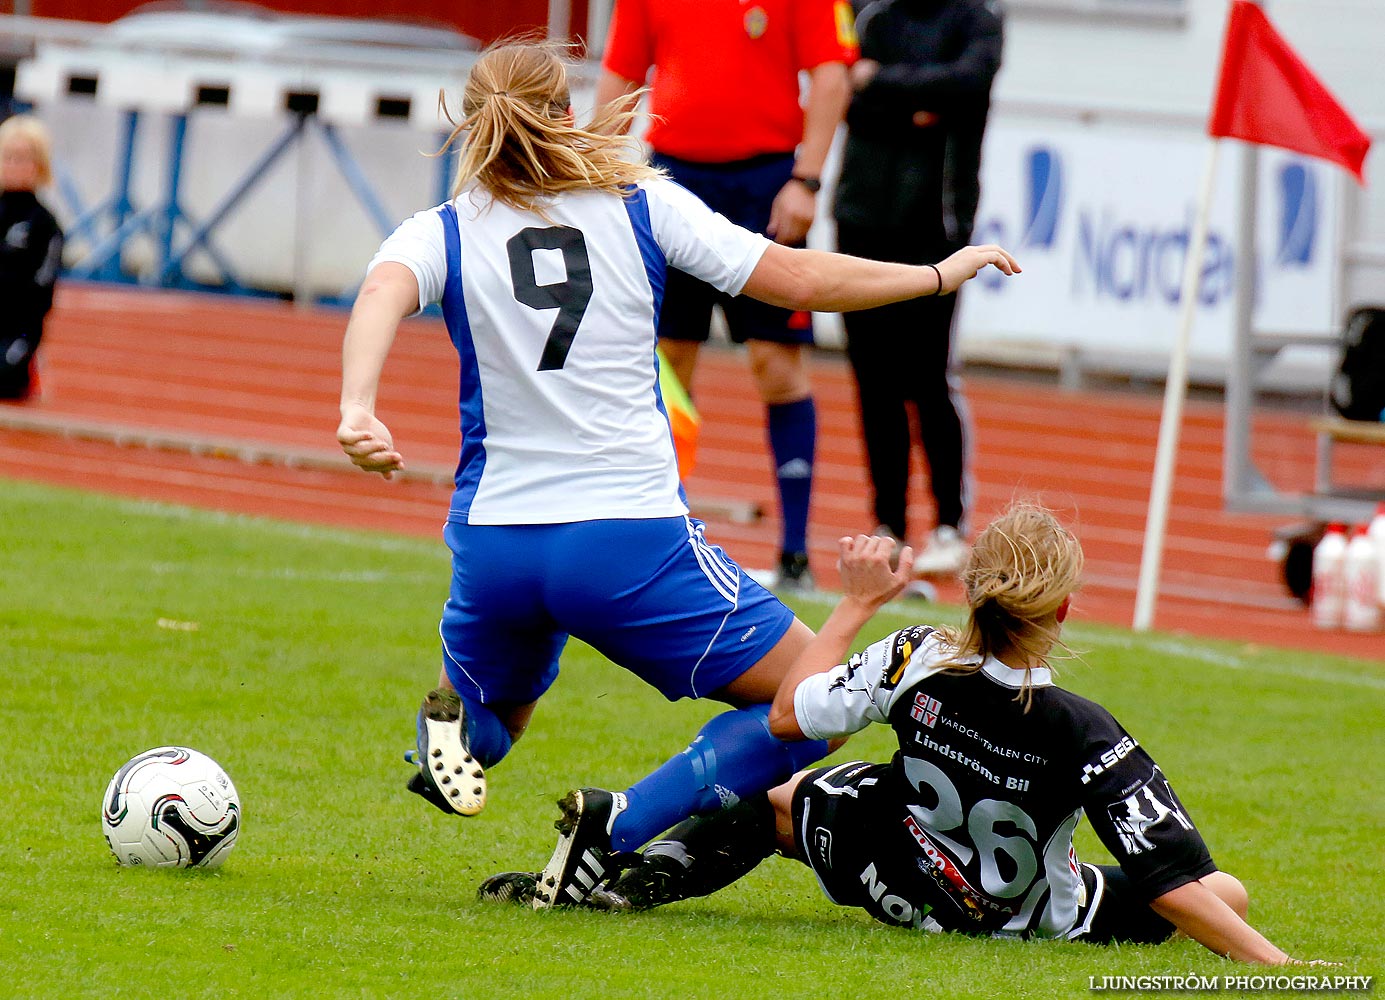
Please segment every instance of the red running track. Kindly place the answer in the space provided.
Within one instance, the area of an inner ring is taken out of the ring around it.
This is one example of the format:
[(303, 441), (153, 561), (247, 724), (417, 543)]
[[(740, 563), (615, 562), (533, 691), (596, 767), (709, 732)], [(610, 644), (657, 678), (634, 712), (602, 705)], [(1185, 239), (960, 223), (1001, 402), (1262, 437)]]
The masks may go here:
[[(440, 320), (405, 322), (387, 368), (379, 409), (415, 475), (388, 482), (353, 470), (334, 446), (342, 312), (208, 296), (70, 285), (62, 289), (44, 342), (42, 399), (0, 408), (0, 421), (10, 429), (0, 446), (6, 476), (265, 516), (438, 537), (450, 488), (446, 481), (457, 456), (456, 361)], [(1162, 397), (1133, 391), (1069, 391), (1035, 379), (971, 375), (965, 387), (973, 425), (973, 521), (982, 523), (1015, 496), (1038, 497), (1073, 521), (1088, 555), (1088, 572), (1076, 611), (1089, 619), (1125, 626), (1131, 621)], [(1316, 631), (1302, 605), (1288, 594), (1266, 549), (1283, 516), (1227, 514), (1220, 501), (1222, 412), (1220, 403), (1191, 400), (1185, 410), (1156, 621), (1158, 630), (1385, 660), (1385, 637)], [(704, 427), (698, 467), (688, 485), (695, 510), (709, 521), (709, 534), (745, 566), (768, 566), (777, 552), (776, 502), (760, 408), (742, 356), (733, 350), (704, 351), (696, 388)], [(813, 364), (820, 425), (810, 549), (816, 579), (825, 590), (836, 586), (835, 543), (840, 535), (872, 528), (850, 373), (839, 356), (823, 352)], [(1268, 411), (1255, 415), (1253, 457), (1270, 482), (1291, 493), (1309, 488), (1313, 479), (1314, 441), (1304, 414)], [(1385, 489), (1379, 450), (1342, 448), (1338, 452), (1338, 479)], [(757, 523), (737, 523), (713, 513), (722, 499), (758, 503), (769, 515)], [(931, 504), (920, 484), (910, 509), (918, 533), (931, 525)], [(956, 585), (943, 587), (942, 599), (958, 600)]]

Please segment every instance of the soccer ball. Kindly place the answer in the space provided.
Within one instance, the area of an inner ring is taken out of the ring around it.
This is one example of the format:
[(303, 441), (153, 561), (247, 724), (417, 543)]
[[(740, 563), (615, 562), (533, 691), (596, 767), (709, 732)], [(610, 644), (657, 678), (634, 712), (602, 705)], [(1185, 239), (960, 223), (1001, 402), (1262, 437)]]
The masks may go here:
[(102, 828), (111, 849), (120, 865), (175, 868), (196, 867), (219, 867), (233, 847), (240, 830), (240, 800), (234, 785), (219, 765), (207, 755), (185, 747), (167, 746), (151, 749), (135, 756), (119, 769), (107, 787), (103, 803)]

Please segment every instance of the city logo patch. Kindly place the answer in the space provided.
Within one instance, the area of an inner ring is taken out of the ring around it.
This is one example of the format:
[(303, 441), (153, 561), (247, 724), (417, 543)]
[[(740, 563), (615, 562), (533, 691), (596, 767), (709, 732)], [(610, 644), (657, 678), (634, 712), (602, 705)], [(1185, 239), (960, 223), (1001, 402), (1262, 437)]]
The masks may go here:
[[(1192, 824), (1183, 813), (1167, 782), (1151, 776), (1150, 781), (1137, 791), (1107, 808), (1108, 817), (1120, 838), (1121, 845), (1127, 855), (1135, 855), (1155, 850), (1157, 845), (1148, 837), (1151, 830), (1170, 816), (1184, 830), (1193, 830)], [(1156, 786), (1162, 786), (1157, 793)]]
[(930, 728), (935, 728), (942, 704), (936, 699), (926, 695), (921, 692), (916, 692), (914, 702), (910, 709), (911, 718)]
[(855, 12), (851, 3), (846, 0), (838, 0), (834, 4), (834, 17), (837, 41), (839, 45), (845, 48), (856, 48), (859, 44), (855, 23)]
[(768, 16), (763, 7), (755, 6), (747, 10), (744, 16), (744, 27), (747, 34), (751, 39), (759, 39), (765, 34), (768, 24)]

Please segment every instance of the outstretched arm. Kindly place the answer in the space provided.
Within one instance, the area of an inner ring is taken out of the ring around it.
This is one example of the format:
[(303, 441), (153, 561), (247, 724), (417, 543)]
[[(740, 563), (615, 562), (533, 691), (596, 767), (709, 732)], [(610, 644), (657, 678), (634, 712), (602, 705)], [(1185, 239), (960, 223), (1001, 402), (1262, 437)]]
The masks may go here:
[(893, 539), (876, 536), (859, 535), (839, 539), (839, 568), (842, 578), (843, 596), (817, 634), (802, 651), (782, 680), (773, 701), (769, 720), (771, 732), (781, 739), (804, 739), (804, 734), (795, 713), (794, 698), (799, 684), (809, 676), (829, 670), (844, 662), (860, 630), (880, 608), (904, 589), (911, 578), (912, 550), (907, 547), (899, 554), (897, 569), (890, 569), (895, 546)]
[(1021, 267), (1007, 251), (996, 245), (965, 247), (935, 265), (910, 265), (877, 261), (823, 251), (787, 248), (776, 244), (768, 246), (741, 292), (769, 304), (796, 310), (843, 312), (876, 307), (923, 296), (952, 293), (986, 266), (993, 266), (1006, 275), (1020, 273)]
[(1202, 881), (1192, 881), (1156, 898), (1150, 905), (1158, 914), (1175, 925), (1181, 932), (1218, 954), (1237, 961), (1273, 965), (1284, 964), (1293, 960), (1247, 923), (1219, 894)]
[(400, 320), (418, 310), (419, 288), (413, 272), (402, 264), (386, 260), (371, 270), (355, 301), (343, 340), (343, 370), (341, 400), (341, 420), (337, 432), (338, 441), (353, 463), (365, 471), (379, 473), (389, 480), (403, 467), (402, 455), (395, 450), (389, 430), (374, 414), (380, 376)]

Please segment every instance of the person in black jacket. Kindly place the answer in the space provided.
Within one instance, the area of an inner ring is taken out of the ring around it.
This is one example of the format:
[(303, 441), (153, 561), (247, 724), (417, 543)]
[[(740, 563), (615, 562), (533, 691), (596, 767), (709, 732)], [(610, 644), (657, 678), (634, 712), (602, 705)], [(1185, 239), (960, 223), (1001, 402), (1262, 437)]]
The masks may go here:
[(50, 141), (47, 130), (36, 118), (20, 114), (0, 123), (0, 253), (0, 301), (5, 302), (4, 321), (0, 325), (0, 399), (28, 399), (38, 390), (35, 357), (42, 338), (44, 319), (52, 305), (55, 280), (61, 265), (63, 234), (51, 212), (37, 199), (36, 190), (51, 182)]
[[(969, 242), (979, 198), (979, 165), (992, 83), (1002, 60), (1002, 16), (991, 0), (858, 0), (861, 59), (850, 70), (855, 91), (847, 115), (848, 133), (834, 210), (841, 253), (888, 261), (924, 264)], [(916, 411), (936, 509), (936, 526), (914, 563), (915, 576), (954, 576), (965, 562), (965, 446), (959, 384), (949, 371), (951, 333), (957, 296), (930, 298), (844, 316), (848, 354), (857, 384), (864, 444), (873, 487), (876, 533), (898, 540), (909, 537), (906, 516), (911, 454), (910, 403)]]

